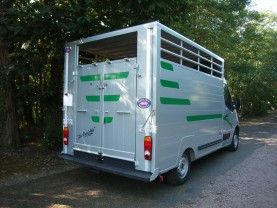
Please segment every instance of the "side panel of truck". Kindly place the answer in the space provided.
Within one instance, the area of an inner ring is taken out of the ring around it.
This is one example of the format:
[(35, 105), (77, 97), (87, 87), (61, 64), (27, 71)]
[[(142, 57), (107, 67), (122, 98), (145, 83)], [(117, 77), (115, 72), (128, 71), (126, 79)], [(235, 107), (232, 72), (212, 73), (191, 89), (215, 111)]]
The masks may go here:
[[(221, 129), (222, 131), (223, 95), (223, 80), (212, 77), (191, 69), (178, 65), (167, 60), (161, 59), (159, 71), (160, 75), (160, 79), (158, 84), (159, 92), (157, 111), (157, 150), (157, 163), (161, 170), (165, 170), (173, 167), (177, 165), (177, 160), (186, 148), (193, 148), (196, 157), (221, 147), (222, 138)], [(204, 149), (204, 145), (214, 142), (216, 143)]]

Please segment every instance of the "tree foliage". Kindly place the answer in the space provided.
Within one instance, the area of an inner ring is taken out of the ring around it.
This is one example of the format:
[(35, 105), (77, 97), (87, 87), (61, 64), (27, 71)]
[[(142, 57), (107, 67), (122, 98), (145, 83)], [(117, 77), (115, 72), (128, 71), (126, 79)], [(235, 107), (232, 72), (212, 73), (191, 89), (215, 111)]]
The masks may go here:
[[(56, 147), (60, 138), (62, 95), (63, 55), (63, 47), (66, 42), (93, 35), (154, 20), (158, 20), (225, 58), (225, 72), (230, 85), (232, 93), (242, 99), (243, 108), (241, 114), (245, 116), (260, 115), (271, 109), (276, 109), (276, 59), (277, 55), (276, 26), (276, 14), (261, 14), (247, 10), (246, 6), (250, 3), (249, 0), (158, 0), (154, 1), (148, 0), (48, 0), (1, 0), (0, 7), (0, 43), (4, 43), (8, 56), (4, 59), (6, 64), (1, 66), (0, 77), (0, 112), (2, 116), (0, 120), (0, 142), (7, 130), (3, 125), (9, 116), (9, 113), (5, 107), (8, 102), (7, 95), (11, 92), (15, 93), (14, 99), (9, 101), (14, 112), (18, 123), (22, 142), (27, 142), (33, 140), (41, 140), (48, 147)], [(9, 88), (6, 83), (13, 83)]]

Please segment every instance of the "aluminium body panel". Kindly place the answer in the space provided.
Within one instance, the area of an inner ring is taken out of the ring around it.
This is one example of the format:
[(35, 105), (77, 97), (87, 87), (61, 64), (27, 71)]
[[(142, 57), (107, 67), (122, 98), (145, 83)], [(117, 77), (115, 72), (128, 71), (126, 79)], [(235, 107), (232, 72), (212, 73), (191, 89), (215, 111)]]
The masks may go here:
[(187, 148), (193, 148), (196, 158), (200, 157), (208, 152), (221, 147), (221, 142), (203, 150), (198, 150), (199, 146), (221, 139), (223, 107), (224, 103), (223, 92), (223, 80), (221, 79), (212, 77), (200, 72), (163, 59), (161, 59), (161, 64), (159, 68), (159, 80), (157, 83), (157, 89), (159, 92), (157, 99), (157, 111), (156, 115), (157, 141), (156, 146), (157, 150), (156, 157), (156, 161), (157, 165), (161, 171), (167, 170), (177, 166), (178, 159)]

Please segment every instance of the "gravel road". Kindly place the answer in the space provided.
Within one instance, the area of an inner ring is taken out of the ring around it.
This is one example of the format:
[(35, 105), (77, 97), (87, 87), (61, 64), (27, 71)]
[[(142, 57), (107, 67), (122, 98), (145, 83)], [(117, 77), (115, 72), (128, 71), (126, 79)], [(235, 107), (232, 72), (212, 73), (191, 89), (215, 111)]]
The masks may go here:
[(238, 152), (229, 152), (221, 150), (212, 154), (193, 163), (190, 180), (184, 185), (177, 187), (158, 182), (152, 183), (145, 183), (109, 174), (102, 173), (98, 174), (84, 168), (77, 168), (60, 173), (53, 174), (13, 185), (0, 187), (0, 207), (87, 207), (186, 207), (201, 207), (252, 207), (273, 208), (277, 207), (277, 113), (273, 113), (270, 117), (245, 123), (241, 126), (241, 142)]

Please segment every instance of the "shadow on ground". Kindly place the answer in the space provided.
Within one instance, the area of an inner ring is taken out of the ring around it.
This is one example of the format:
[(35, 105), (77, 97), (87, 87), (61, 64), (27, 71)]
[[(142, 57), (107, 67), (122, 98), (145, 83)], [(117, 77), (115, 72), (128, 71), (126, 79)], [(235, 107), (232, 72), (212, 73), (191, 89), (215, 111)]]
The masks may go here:
[(85, 206), (89, 207), (91, 206), (96, 207), (100, 206), (105, 207), (114, 206), (112, 207), (130, 206), (134, 207), (147, 206), (157, 207), (178, 205), (180, 203), (185, 203), (189, 204), (193, 203), (193, 199), (200, 194), (203, 189), (207, 184), (212, 183), (216, 176), (220, 175), (231, 169), (250, 155), (256, 149), (263, 145), (263, 142), (255, 140), (242, 140), (240, 148), (237, 153), (233, 153), (222, 150), (214, 153), (193, 163), (190, 180), (183, 186), (176, 187), (157, 182), (151, 183), (145, 183), (114, 175), (101, 173), (99, 174), (92, 172), (88, 169), (82, 168), (59, 174), (49, 176), (18, 185), (9, 187), (0, 191), (1, 201), (1, 206), (14, 207), (32, 207), (37, 206), (42, 207), (46, 207), (54, 205), (65, 205), (75, 207)]

